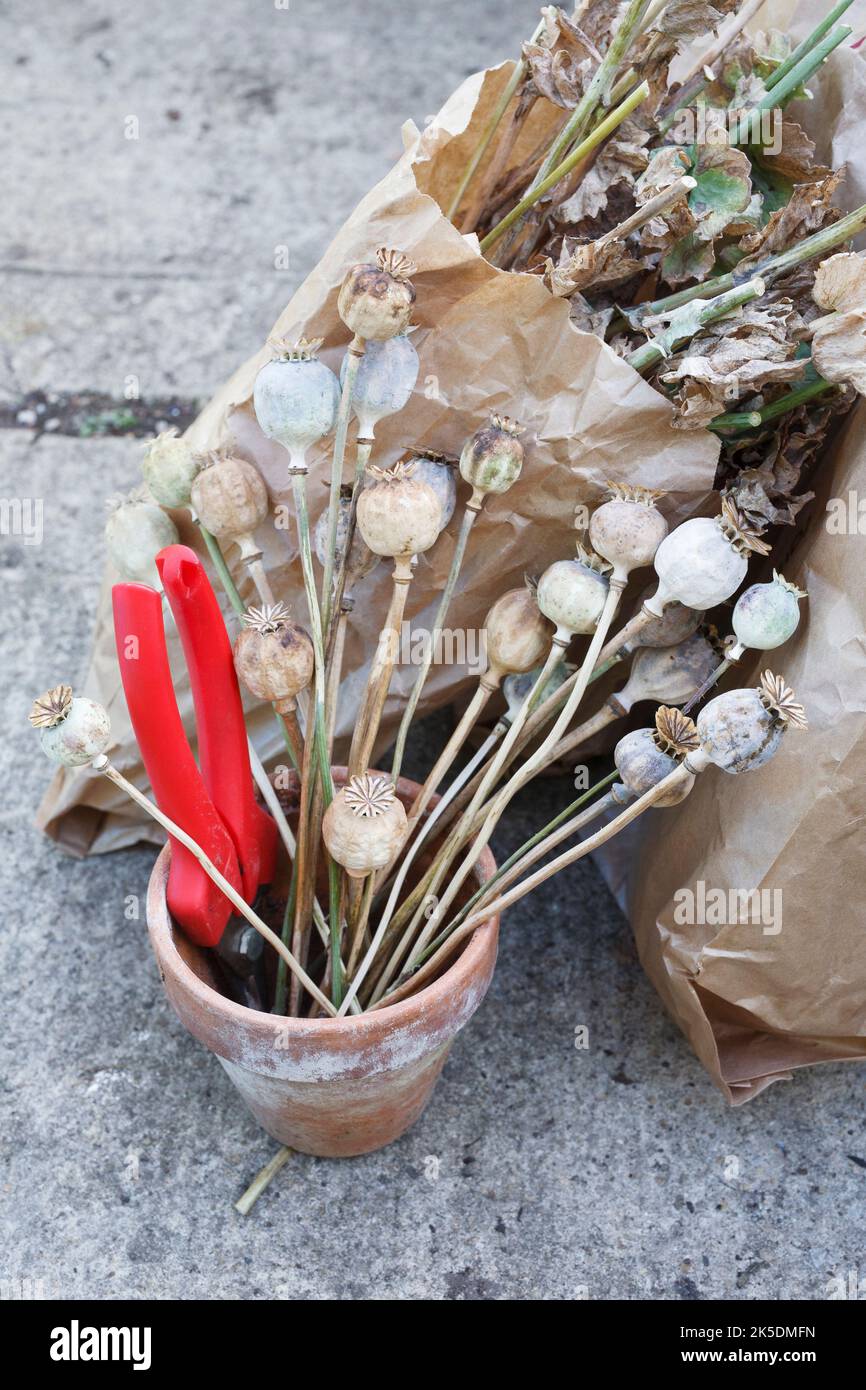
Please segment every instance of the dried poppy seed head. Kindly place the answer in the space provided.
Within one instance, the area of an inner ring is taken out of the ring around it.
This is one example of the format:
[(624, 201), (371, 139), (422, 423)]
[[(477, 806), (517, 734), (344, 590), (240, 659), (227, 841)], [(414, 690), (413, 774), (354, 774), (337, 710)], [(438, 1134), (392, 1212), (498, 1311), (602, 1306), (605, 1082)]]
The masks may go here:
[(53, 728), (68, 715), (73, 699), (72, 687), (61, 683), (35, 700), (28, 716), (29, 721), (34, 728)]
[(29, 713), (29, 721), (38, 732), (42, 750), (52, 761), (69, 768), (83, 767), (102, 755), (110, 740), (110, 722), (105, 708), (88, 698), (74, 696), (70, 686), (61, 684), (37, 699)]
[(609, 566), (597, 556), (589, 554), (578, 544), (578, 559), (554, 562), (543, 574), (538, 583), (537, 600), (540, 610), (556, 627), (556, 643), (565, 646), (574, 634), (587, 634), (593, 631), (603, 610), (609, 587), (606, 575)]
[(655, 505), (655, 499), (663, 494), (639, 487), (626, 487), (615, 484), (607, 484), (612, 497), (596, 509), (589, 522), (589, 536), (593, 546), (612, 566), (614, 583), (624, 584), (632, 570), (651, 564), (660, 545), (668, 531), (667, 521)]
[(522, 426), (509, 417), (492, 414), (488, 424), (477, 431), (466, 441), (462, 450), (459, 464), (461, 475), (480, 498), (489, 493), (498, 494), (506, 492), (520, 476), (524, 458), (524, 449), (519, 437), (523, 430)]
[(454, 466), (457, 460), (437, 451), (427, 450), (418, 450), (413, 453), (410, 458), (414, 478), (429, 485), (439, 497), (441, 510), (440, 531), (447, 527), (455, 511), (457, 500), (457, 486), (454, 474)]
[(352, 877), (359, 878), (386, 866), (402, 844), (407, 824), (406, 812), (401, 801), (397, 798), (393, 784), (383, 775), (367, 773), (351, 778), (349, 783), (338, 791), (325, 813), (322, 832), (329, 854)]
[(272, 360), (290, 362), (307, 362), (316, 360), (319, 351), (324, 342), (322, 337), (307, 339), (303, 337), (296, 341), (285, 338), (274, 337), (268, 339), (268, 345), (274, 355)]
[(656, 711), (655, 722), (656, 727), (655, 736), (657, 746), (667, 753), (677, 758), (682, 758), (699, 747), (700, 743), (696, 726), (691, 719), (676, 708), (662, 706)]
[(417, 269), (403, 252), (380, 248), (376, 256), (376, 264), (359, 263), (349, 269), (338, 295), (338, 311), (342, 320), (357, 338), (377, 341), (391, 338), (408, 328), (416, 295), (409, 276)]
[(715, 521), (733, 547), (746, 556), (751, 553), (762, 555), (770, 554), (771, 546), (762, 540), (756, 527), (750, 524), (747, 518), (730, 496), (724, 495), (721, 502), (721, 512)]
[(645, 612), (661, 617), (666, 606), (675, 600), (695, 610), (712, 608), (731, 596), (743, 581), (748, 569), (746, 537), (751, 535), (758, 546), (763, 545), (753, 533), (734, 524), (729, 508), (721, 517), (696, 517), (685, 521), (664, 538), (658, 548), (653, 562), (659, 582), (656, 593), (644, 602)]
[(527, 585), (506, 592), (492, 605), (485, 619), (485, 639), (488, 663), (488, 684), (494, 684), (506, 673), (520, 674), (531, 670), (542, 662), (549, 652), (555, 628), (539, 609), (534, 588)]
[(783, 677), (777, 676), (768, 669), (761, 675), (761, 697), (766, 708), (782, 723), (803, 730), (809, 728), (805, 709), (801, 702), (797, 701), (793, 689), (788, 686)]
[(179, 436), (177, 429), (173, 427), (147, 442), (145, 455), (142, 464), (142, 472), (150, 493), (161, 506), (176, 508), (189, 505), (191, 486), (202, 464), (202, 459), (191, 447), (187, 441)]
[(272, 605), (265, 604), (260, 607), (252, 607), (242, 615), (242, 622), (247, 626), (263, 634), (274, 634), (292, 620), (288, 607), (281, 600)]
[(438, 538), (442, 513), (440, 498), (429, 484), (415, 477), (413, 464), (397, 463), (387, 470), (372, 466), (367, 470), (376, 481), (361, 492), (357, 506), (357, 524), (365, 543), (373, 553), (380, 556), (405, 559), (428, 550)]
[(153, 502), (146, 501), (133, 494), (127, 499), (112, 505), (104, 533), (110, 557), (119, 574), (127, 581), (146, 583), (157, 589), (162, 588), (155, 562), (156, 557), (162, 549), (179, 541), (179, 533), (170, 516)]
[[(616, 787), (612, 788), (614, 799), (621, 802), (632, 800), (643, 795), (654, 788), (680, 766), (680, 759), (660, 746), (656, 729), (642, 728), (625, 735), (615, 746), (614, 759), (624, 790), (617, 792)], [(662, 806), (668, 806), (676, 804), (687, 796), (693, 784), (693, 777), (684, 778), (673, 789), (665, 793), (656, 804)]]
[(224, 451), (213, 451), (193, 482), (191, 493), (192, 504), (203, 526), (220, 541), (228, 542), (251, 535), (268, 515), (269, 503), (267, 488), (258, 470), (246, 460)]
[[(368, 342), (364, 354), (357, 362), (357, 370), (352, 391), (352, 409), (358, 421), (360, 440), (373, 440), (376, 425), (384, 418), (396, 414), (404, 408), (410, 399), (416, 383), (420, 367), (418, 353), (405, 331), (383, 340)], [(340, 380), (343, 386), (353, 355), (346, 352), (341, 365)]]
[(773, 650), (786, 642), (798, 628), (800, 618), (799, 601), (807, 595), (774, 571), (772, 582), (752, 586), (741, 594), (733, 610), (732, 625), (736, 639), (728, 655), (730, 660), (737, 660), (746, 649)]
[(383, 814), (393, 805), (395, 798), (395, 785), (382, 775), (376, 775), (368, 773), (352, 777), (345, 788), (345, 802), (354, 815), (359, 817), (374, 818)]

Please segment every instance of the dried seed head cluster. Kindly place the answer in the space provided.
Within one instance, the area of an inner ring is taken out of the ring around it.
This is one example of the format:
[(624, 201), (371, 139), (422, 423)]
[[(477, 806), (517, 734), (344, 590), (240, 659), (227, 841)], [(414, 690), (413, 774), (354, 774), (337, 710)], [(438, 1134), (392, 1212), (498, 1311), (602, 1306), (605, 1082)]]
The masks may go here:
[(399, 251), (379, 248), (375, 264), (358, 263), (349, 270), (339, 293), (337, 306), (340, 317), (353, 334), (362, 339), (375, 341), (388, 339), (405, 330), (409, 325), (416, 296), (410, 277), (417, 270), (410, 259)]

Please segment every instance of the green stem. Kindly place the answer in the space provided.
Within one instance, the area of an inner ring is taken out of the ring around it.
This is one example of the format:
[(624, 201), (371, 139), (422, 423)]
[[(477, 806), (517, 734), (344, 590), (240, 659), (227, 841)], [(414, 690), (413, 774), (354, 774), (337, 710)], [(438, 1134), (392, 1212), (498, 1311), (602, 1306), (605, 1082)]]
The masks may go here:
[(649, 0), (631, 0), (629, 7), (586, 91), (553, 144), (536, 177), (539, 186), (562, 161), (564, 156), (574, 142), (582, 137), (597, 105), (607, 87), (613, 80), (627, 49), (638, 32), (649, 4)]
[(242, 616), (246, 610), (244, 603), (235, 584), (220, 546), (215, 536), (206, 529), (202, 523), (198, 522), (199, 529), (219, 578), (222, 586), (235, 612)]
[(794, 409), (829, 390), (835, 389), (837, 384), (820, 379), (791, 390), (770, 404), (751, 412), (729, 412), (716, 417), (709, 423), (709, 428), (713, 430), (737, 429), (741, 430), (755, 428)]
[(815, 73), (832, 51), (842, 43), (853, 31), (849, 26), (840, 26), (791, 68), (785, 76), (778, 80), (740, 120), (730, 138), (732, 144), (747, 143), (758, 143), (752, 129), (760, 112), (781, 107), (784, 102)]
[(807, 56), (853, 2), (853, 0), (840, 0), (836, 5), (804, 40), (794, 49), (786, 60), (778, 66), (766, 81), (765, 86), (768, 91), (772, 90), (800, 61), (803, 57)]
[(422, 691), (431, 667), (436, 647), (440, 639), (443, 626), (461, 568), (470, 533), (483, 499), (478, 498), (477, 504), (474, 497), (466, 507), (454, 551), (448, 576), (435, 617), (429, 645), (406, 705), (397, 736), (391, 771), (391, 780), (396, 783), (399, 777), (408, 735)]
[[(284, 913), (281, 938), (286, 947), (290, 948), (297, 892), (297, 854), (292, 860), (292, 871), (289, 892)], [(285, 1015), (286, 1011), (288, 976), (288, 968), (281, 956), (278, 962), (273, 1008), (272, 1013), (276, 1015)]]
[[(742, 305), (759, 297), (765, 292), (764, 282), (756, 278), (748, 283), (733, 289), (710, 300), (698, 313), (698, 325), (702, 326), (718, 320)], [(661, 345), (656, 342), (648, 342), (632, 353), (625, 359), (636, 371), (645, 372), (667, 357), (679, 344), (689, 340), (693, 333), (689, 332), (677, 336)]]
[(866, 225), (866, 203), (837, 222), (820, 230), (788, 250), (765, 258), (749, 265), (748, 271), (731, 272), (697, 284), (670, 296), (623, 311), (626, 322), (636, 329), (645, 318), (669, 312), (697, 298), (729, 290), (744, 279), (759, 276), (769, 284), (782, 276), (797, 265), (824, 254), (860, 232)]
[(347, 367), (342, 389), (335, 434), (328, 513), (327, 544), (321, 595), (321, 624), (323, 632), (328, 630), (332, 591), (342, 474), (354, 386), (360, 363), (365, 351), (365, 341), (356, 335), (348, 347)]
[(557, 166), (544, 178), (531, 188), (524, 197), (480, 242), (481, 251), (486, 254), (490, 247), (552, 188), (603, 141), (649, 94), (648, 84), (644, 81), (617, 107)]

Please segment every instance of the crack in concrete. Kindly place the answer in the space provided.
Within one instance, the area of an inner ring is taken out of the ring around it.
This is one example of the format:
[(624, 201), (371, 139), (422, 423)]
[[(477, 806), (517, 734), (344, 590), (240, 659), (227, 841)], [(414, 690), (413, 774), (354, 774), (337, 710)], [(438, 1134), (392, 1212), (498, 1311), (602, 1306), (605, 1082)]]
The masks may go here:
[(31, 391), (20, 396), (17, 401), (0, 403), (0, 428), (31, 431), (35, 441), (46, 433), (80, 438), (129, 436), (142, 439), (173, 425), (182, 433), (198, 415), (202, 403), (196, 398), (176, 396), (130, 399), (93, 391), (53, 392)]

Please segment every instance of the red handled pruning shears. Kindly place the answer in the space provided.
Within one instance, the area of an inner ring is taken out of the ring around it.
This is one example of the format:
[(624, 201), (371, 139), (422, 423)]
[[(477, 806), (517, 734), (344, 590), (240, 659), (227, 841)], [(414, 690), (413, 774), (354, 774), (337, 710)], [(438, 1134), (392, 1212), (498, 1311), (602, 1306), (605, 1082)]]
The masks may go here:
[[(112, 592), (117, 652), (129, 714), (156, 800), (163, 812), (189, 833), (235, 888), (251, 903), (260, 885), (271, 881), (276, 862), (277, 832), (273, 820), (255, 800), (242, 707), (229, 638), (218, 603), (199, 557), (189, 547), (173, 544), (158, 554), (157, 565), (185, 653), (195, 708), (201, 771), (195, 763), (179, 714), (168, 661), (160, 594), (138, 582), (116, 584)], [(185, 847), (173, 840), (166, 902), (185, 933), (199, 945), (216, 946), (232, 914), (232, 906)]]

